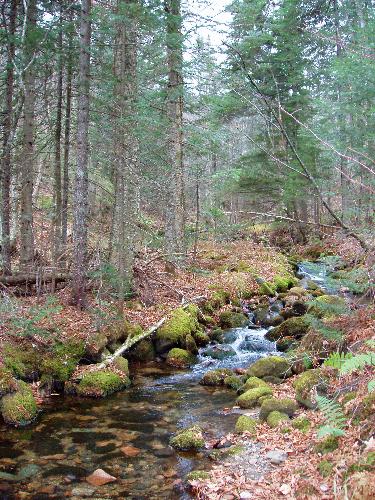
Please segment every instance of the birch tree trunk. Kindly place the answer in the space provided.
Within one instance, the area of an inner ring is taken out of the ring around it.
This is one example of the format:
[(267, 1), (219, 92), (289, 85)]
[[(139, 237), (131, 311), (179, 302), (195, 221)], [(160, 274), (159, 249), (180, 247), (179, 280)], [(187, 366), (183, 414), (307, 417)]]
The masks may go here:
[(9, 38), (7, 52), (6, 83), (6, 94), (4, 111), (3, 130), (3, 148), (1, 162), (1, 210), (2, 248), (3, 275), (11, 275), (11, 270), (10, 232), (10, 221), (11, 199), (10, 195), (11, 177), (11, 138), (13, 115), (14, 74), (13, 63), (15, 52), (14, 36), (16, 27), (17, 5), (18, 0), (12, 0), (10, 5), (8, 35)]
[(82, 0), (81, 5), (79, 69), (77, 124), (77, 163), (75, 179), (75, 184), (73, 208), (74, 215), (73, 228), (73, 272), (74, 279), (73, 288), (73, 302), (79, 308), (85, 307), (85, 291), (87, 267), (88, 200), (88, 177), (89, 143), (88, 133), (89, 127), (89, 102), (90, 80), (90, 57), (91, 35), (91, 0)]
[(185, 250), (185, 208), (184, 185), (183, 140), (183, 78), (182, 74), (183, 56), (181, 5), (180, 0), (165, 0), (166, 23), (167, 29), (167, 53), (168, 75), (167, 98), (168, 139), (167, 146), (167, 155), (170, 174), (170, 183), (167, 195), (165, 238), (166, 254), (170, 255), (170, 260), (177, 262), (177, 255), (183, 254)]
[(24, 76), (24, 109), (23, 132), (23, 158), (20, 171), (21, 177), (21, 205), (20, 228), (20, 266), (22, 270), (27, 270), (33, 265), (34, 253), (33, 214), (33, 185), (35, 158), (34, 144), (35, 110), (35, 90), (34, 57), (36, 17), (36, 0), (31, 0), (25, 4), (27, 11), (25, 12), (26, 18), (26, 30), (24, 42), (25, 65)]
[(118, 272), (118, 290), (121, 310), (124, 299), (131, 291), (132, 284), (136, 229), (136, 191), (138, 163), (138, 142), (136, 134), (137, 70), (137, 33), (138, 29), (137, 16), (138, 0), (117, 0), (117, 34), (114, 69), (116, 82), (115, 87), (115, 202), (114, 213), (112, 259)]

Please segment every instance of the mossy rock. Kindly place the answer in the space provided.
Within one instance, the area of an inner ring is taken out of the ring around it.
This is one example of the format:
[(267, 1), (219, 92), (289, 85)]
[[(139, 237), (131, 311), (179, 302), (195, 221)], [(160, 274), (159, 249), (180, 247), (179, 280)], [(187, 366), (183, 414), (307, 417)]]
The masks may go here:
[(68, 341), (64, 343), (57, 343), (43, 360), (40, 367), (41, 379), (46, 380), (60, 382), (66, 382), (73, 373), (80, 360), (84, 356), (85, 348), (83, 342), (79, 341)]
[(244, 326), (248, 321), (248, 319), (246, 315), (242, 313), (238, 312), (237, 312), (226, 311), (222, 313), (221, 312), (219, 321), (222, 328), (235, 328)]
[(323, 374), (322, 369), (316, 369), (308, 370), (297, 376), (293, 383), (293, 386), (296, 392), (296, 400), (302, 405), (308, 408), (312, 409), (316, 409), (316, 402), (314, 398), (316, 391), (324, 391), (326, 387), (327, 382), (326, 378)]
[(205, 443), (202, 432), (202, 429), (198, 426), (194, 426), (182, 430), (178, 432), (170, 439), (169, 444), (175, 449), (182, 451), (189, 451), (191, 450), (196, 451), (204, 447)]
[(276, 285), (270, 282), (264, 281), (260, 284), (259, 293), (261, 295), (266, 295), (271, 296), (275, 295), (276, 291)]
[(5, 395), (9, 393), (15, 392), (18, 388), (18, 383), (17, 381), (10, 370), (2, 366), (0, 366), (0, 398)]
[(239, 394), (241, 394), (247, 391), (247, 390), (256, 388), (261, 387), (269, 387), (267, 383), (261, 379), (253, 376), (248, 378), (247, 379), (243, 385), (239, 388)]
[(191, 334), (188, 334), (186, 337), (185, 342), (186, 350), (190, 352), (190, 353), (194, 355), (198, 354), (198, 348), (196, 343), (195, 340)]
[(187, 335), (196, 332), (199, 328), (197, 317), (180, 307), (173, 311), (170, 318), (157, 330), (156, 335), (157, 352), (165, 352), (175, 345), (181, 345)]
[(209, 335), (209, 339), (210, 339), (215, 342), (220, 343), (224, 343), (224, 331), (220, 328), (216, 328), (212, 330)]
[(292, 427), (300, 431), (301, 432), (306, 433), (310, 428), (311, 424), (309, 420), (305, 417), (303, 416), (302, 416), (295, 418), (291, 423)]
[(28, 345), (24, 345), (17, 347), (10, 344), (7, 344), (3, 346), (2, 354), (4, 366), (8, 369), (18, 378), (28, 381), (36, 381), (39, 377), (39, 371), (41, 363), (41, 354), (35, 349)]
[(294, 276), (290, 274), (286, 274), (284, 275), (280, 275), (275, 277), (274, 280), (274, 285), (276, 289), (277, 292), (287, 292), (287, 290), (297, 284), (299, 280)]
[(285, 337), (278, 339), (276, 342), (276, 347), (278, 351), (282, 352), (286, 352), (290, 350), (295, 348), (298, 344), (295, 338), (291, 337)]
[(235, 425), (235, 432), (240, 434), (244, 432), (248, 432), (253, 435), (257, 434), (256, 433), (257, 420), (249, 416), (243, 415), (241, 415), (237, 420), (236, 424)]
[(115, 392), (122, 390), (130, 385), (130, 379), (126, 376), (122, 376), (109, 370), (100, 370), (102, 371), (85, 372), (77, 387), (77, 393), (79, 396), (90, 397), (105, 397)]
[(268, 395), (261, 396), (258, 400), (258, 404), (261, 406), (265, 400), (266, 401), (268, 399), (274, 398), (272, 394), (266, 394)]
[(307, 290), (301, 287), (295, 286), (289, 289), (287, 294), (286, 297), (291, 296), (295, 296), (299, 298), (303, 297), (307, 297), (309, 294)]
[(348, 305), (343, 297), (341, 297), (334, 295), (321, 295), (323, 296), (316, 297), (311, 303), (308, 309), (308, 314), (312, 315), (318, 318), (330, 318), (347, 313), (348, 313)]
[(112, 366), (118, 370), (119, 370), (125, 374), (127, 376), (129, 376), (129, 371), (128, 360), (125, 358), (121, 356), (119, 356), (113, 361)]
[(269, 398), (262, 403), (259, 416), (260, 420), (267, 421), (268, 416), (271, 412), (276, 411), (284, 413), (290, 417), (293, 417), (298, 408), (297, 404), (294, 400), (287, 398), (279, 399), (273, 398)]
[(205, 346), (210, 342), (210, 338), (207, 333), (200, 329), (199, 329), (192, 333), (192, 334), (197, 346), (202, 347), (200, 346)]
[(211, 304), (214, 309), (218, 309), (222, 307), (230, 302), (230, 293), (227, 291), (222, 289), (218, 289), (212, 293), (210, 300)]
[(210, 478), (210, 474), (206, 471), (200, 470), (194, 470), (192, 471), (186, 475), (185, 480), (188, 481), (203, 481)]
[(334, 467), (333, 463), (327, 460), (322, 460), (318, 465), (318, 470), (322, 477), (327, 478), (325, 477), (329, 477), (332, 473)]
[(85, 356), (90, 360), (94, 361), (98, 361), (102, 352), (108, 344), (108, 338), (104, 332), (98, 332), (91, 336), (88, 340), (85, 347)]
[(191, 353), (184, 349), (174, 348), (169, 351), (166, 359), (166, 363), (171, 366), (179, 368), (185, 368), (190, 366), (196, 362), (196, 357)]
[(224, 381), (224, 386), (225, 386), (236, 391), (243, 385), (243, 381), (241, 377), (235, 375), (231, 375), (231, 376), (225, 378)]
[(212, 386), (219, 386), (224, 384), (224, 380), (228, 377), (233, 375), (233, 372), (229, 369), (224, 369), (226, 368), (222, 369), (218, 369), (207, 371), (203, 376), (200, 382), (201, 385)]
[(282, 412), (278, 411), (271, 411), (267, 417), (267, 423), (271, 428), (275, 428), (279, 426), (281, 424), (285, 422), (289, 422), (290, 420), (289, 416), (286, 414)]
[(262, 378), (266, 376), (272, 376), (280, 378), (285, 378), (291, 375), (290, 367), (288, 361), (284, 358), (277, 356), (268, 356), (258, 360), (248, 368), (247, 373), (248, 376)]
[(258, 387), (256, 388), (250, 389), (238, 397), (236, 401), (237, 405), (241, 408), (248, 409), (252, 408), (258, 405), (258, 401), (260, 397), (267, 395), (272, 395), (272, 389), (268, 387)]
[(339, 446), (339, 440), (337, 436), (327, 436), (324, 440), (320, 441), (314, 448), (316, 452), (322, 454), (326, 454), (335, 451)]
[(227, 448), (219, 449), (213, 451), (208, 455), (210, 459), (215, 461), (224, 460), (229, 457), (230, 457), (242, 454), (245, 450), (245, 446), (238, 444), (231, 446)]
[(155, 348), (151, 340), (147, 339), (143, 339), (135, 344), (135, 345), (130, 351), (129, 355), (133, 360), (141, 362), (148, 362), (154, 360), (156, 356)]
[(291, 337), (295, 339), (299, 339), (303, 337), (307, 332), (310, 325), (309, 320), (302, 316), (303, 317), (292, 317), (286, 320), (278, 326), (268, 331), (265, 336), (268, 340), (272, 341), (276, 341), (281, 338), (287, 337)]
[(18, 389), (15, 393), (9, 394), (3, 397), (1, 405), (1, 413), (6, 424), (17, 426), (23, 426), (29, 424), (36, 418), (38, 411), (36, 402), (31, 389), (24, 381), (18, 381)]

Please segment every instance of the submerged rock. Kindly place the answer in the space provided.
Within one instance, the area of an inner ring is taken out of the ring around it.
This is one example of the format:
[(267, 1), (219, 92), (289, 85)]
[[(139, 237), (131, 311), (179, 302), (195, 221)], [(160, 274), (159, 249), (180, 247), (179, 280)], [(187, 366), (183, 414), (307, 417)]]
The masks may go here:
[(198, 426), (193, 426), (182, 430), (176, 433), (177, 434), (170, 439), (170, 445), (174, 448), (180, 451), (198, 450), (204, 447), (205, 443), (202, 432), (202, 429)]
[(93, 473), (86, 478), (86, 481), (90, 484), (94, 486), (101, 486), (112, 482), (117, 481), (117, 478), (107, 473), (102, 469), (96, 469)]
[(18, 381), (18, 390), (11, 394), (6, 395), (2, 400), (1, 408), (1, 412), (5, 422), (8, 424), (18, 426), (23, 426), (29, 424), (36, 418), (38, 411), (36, 402), (31, 389), (24, 381)]
[(207, 479), (211, 476), (210, 475), (207, 471), (199, 470), (194, 470), (192, 471), (186, 475), (185, 480), (188, 481), (199, 481)]

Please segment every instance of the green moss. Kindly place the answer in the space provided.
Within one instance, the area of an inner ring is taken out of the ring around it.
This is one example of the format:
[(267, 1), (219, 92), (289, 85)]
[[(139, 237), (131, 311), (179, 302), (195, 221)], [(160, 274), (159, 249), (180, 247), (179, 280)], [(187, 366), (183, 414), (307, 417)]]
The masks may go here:
[(201, 481), (209, 478), (211, 476), (210, 475), (207, 471), (199, 470), (194, 470), (187, 474), (185, 478), (188, 481), (197, 481), (195, 480)]
[(333, 463), (327, 460), (322, 460), (318, 465), (318, 469), (321, 476), (325, 478), (330, 476), (333, 470), (334, 465), (333, 464)]
[(328, 453), (335, 451), (339, 446), (339, 440), (337, 436), (327, 436), (324, 440), (320, 441), (314, 448), (317, 453), (325, 454)]
[(272, 282), (263, 281), (260, 286), (259, 293), (261, 295), (267, 295), (271, 296), (275, 295), (276, 291), (276, 287)]
[(259, 387), (269, 387), (267, 383), (258, 377), (253, 376), (248, 378), (247, 378), (246, 382), (240, 387), (239, 392), (240, 393), (246, 392), (247, 390)]
[(292, 287), (289, 291), (288, 289), (287, 297), (292, 296), (296, 296), (300, 298), (308, 296), (309, 294), (307, 290), (301, 287), (295, 286), (296, 287)]
[(12, 372), (8, 369), (2, 366), (0, 366), (0, 398), (6, 394), (13, 392), (14, 392), (18, 389), (18, 385), (17, 381), (13, 376)]
[(143, 328), (138, 324), (137, 323), (133, 324), (128, 321), (125, 321), (124, 323), (125, 337), (136, 337), (143, 334)]
[(186, 348), (190, 353), (195, 355), (198, 354), (198, 348), (196, 343), (195, 340), (191, 334), (188, 334), (186, 337), (185, 342)]
[(174, 348), (169, 351), (166, 359), (166, 363), (171, 366), (182, 368), (188, 367), (196, 362), (196, 357), (186, 350), (178, 348)]
[(132, 359), (138, 361), (142, 362), (146, 362), (154, 360), (156, 355), (154, 347), (152, 341), (148, 339), (144, 339), (134, 345), (131, 351), (130, 355)]
[(3, 356), (4, 366), (7, 368), (18, 378), (29, 380), (30, 379), (34, 379), (39, 372), (40, 364), (41, 364), (40, 355), (37, 350), (25, 345), (20, 347), (16, 347), (9, 344), (3, 347)]
[(281, 338), (286, 337), (298, 339), (304, 336), (307, 332), (309, 328), (310, 324), (306, 317), (302, 316), (303, 317), (293, 317), (288, 319), (279, 325), (272, 329), (268, 331), (265, 337), (269, 340), (276, 341)]
[(107, 370), (103, 371), (86, 372), (83, 376), (77, 388), (77, 394), (81, 396), (90, 397), (105, 397), (113, 393), (121, 390), (130, 385), (130, 381), (127, 376), (122, 377), (116, 373)]
[(219, 386), (224, 384), (224, 380), (228, 377), (233, 375), (233, 372), (229, 369), (224, 369), (226, 368), (222, 369), (218, 369), (207, 371), (203, 376), (200, 382), (201, 385), (212, 386)]
[(51, 351), (42, 361), (40, 369), (42, 380), (48, 380), (53, 381), (66, 382), (71, 376), (84, 353), (85, 348), (83, 342), (79, 341), (68, 341), (65, 343), (59, 343), (53, 346)]
[(125, 358), (121, 356), (119, 356), (113, 361), (112, 366), (124, 373), (127, 376), (129, 376), (129, 371), (128, 360)]
[(198, 450), (204, 447), (205, 443), (202, 433), (202, 429), (198, 426), (194, 426), (187, 429), (182, 430), (176, 433), (176, 435), (171, 438), (169, 444), (174, 448), (180, 451)]
[(261, 406), (265, 400), (270, 399), (273, 397), (272, 394), (268, 394), (268, 395), (261, 396), (258, 400), (258, 404)]
[(230, 301), (230, 294), (227, 290), (219, 289), (214, 292), (213, 293), (210, 300), (211, 304), (214, 309), (218, 309), (222, 307)]
[(222, 329), (220, 328), (214, 328), (210, 333), (210, 337), (212, 341), (215, 341), (219, 343), (223, 343), (224, 341), (224, 333)]
[(306, 433), (309, 429), (311, 425), (310, 421), (305, 417), (304, 416), (300, 416), (293, 420), (291, 424), (293, 428), (294, 428), (304, 433)]
[(31, 389), (24, 381), (18, 381), (18, 391), (12, 394), (5, 396), (2, 400), (1, 410), (4, 421), (8, 424), (18, 426), (26, 425), (33, 421), (37, 414), (37, 405)]
[(258, 405), (258, 401), (261, 396), (269, 395), (272, 394), (272, 389), (268, 387), (256, 387), (258, 388), (251, 389), (247, 391), (241, 395), (237, 398), (236, 403), (242, 408), (252, 408)]
[(270, 384), (278, 385), (284, 382), (284, 380), (278, 377), (277, 377), (271, 375), (263, 377), (263, 381), (269, 384)]
[(217, 450), (212, 451), (209, 455), (209, 459), (217, 461), (219, 460), (223, 460), (229, 457), (238, 455), (244, 452), (245, 451), (245, 447), (241, 445), (237, 444), (238, 445), (233, 445), (228, 448), (225, 448)]
[(318, 318), (331, 318), (335, 316), (344, 314), (348, 312), (348, 306), (344, 298), (334, 295), (321, 295), (323, 296), (316, 297), (311, 303), (308, 309), (308, 313)]
[(316, 403), (314, 398), (317, 388), (324, 388), (326, 384), (326, 380), (321, 369), (312, 369), (314, 370), (309, 370), (297, 376), (297, 377), (293, 383), (293, 386), (296, 392), (296, 399), (299, 403), (308, 408), (312, 409), (316, 408)]
[(348, 270), (340, 270), (330, 273), (328, 283), (337, 289), (344, 287), (350, 291), (355, 294), (363, 294), (370, 288), (371, 284), (369, 278), (369, 273), (367, 269), (363, 267), (358, 267)]
[(199, 326), (197, 318), (193, 316), (186, 311), (182, 308), (178, 308), (174, 310), (171, 316), (158, 330), (156, 334), (156, 338), (160, 340), (164, 340), (172, 342), (176, 344), (182, 341), (187, 335), (192, 333), (198, 330)]
[(248, 319), (246, 315), (242, 313), (236, 312), (226, 311), (222, 313), (221, 312), (219, 322), (220, 320), (220, 326), (223, 328), (235, 328), (244, 326), (248, 321)]
[(200, 329), (199, 329), (192, 333), (192, 335), (198, 347), (199, 346), (205, 346), (210, 342), (210, 338), (205, 332)]
[(225, 378), (224, 381), (224, 385), (227, 387), (236, 391), (243, 385), (243, 381), (241, 377), (235, 375), (231, 375), (231, 376)]
[(291, 399), (287, 398), (281, 399), (271, 398), (264, 401), (261, 406), (259, 417), (263, 421), (267, 420), (268, 416), (271, 412), (276, 411), (284, 413), (290, 417), (292, 417), (296, 411), (297, 411), (298, 407), (295, 401)]
[(273, 376), (283, 378), (290, 375), (290, 367), (288, 361), (284, 358), (277, 356), (267, 356), (269, 357), (262, 358), (258, 360), (248, 368), (247, 373), (248, 376), (262, 378), (266, 376)]
[(289, 422), (289, 417), (285, 413), (277, 411), (271, 411), (267, 417), (267, 423), (271, 428), (275, 428), (279, 426), (281, 423), (285, 422)]
[(286, 274), (284, 275), (276, 276), (274, 279), (274, 283), (277, 292), (285, 292), (291, 287), (297, 284), (298, 283), (298, 279), (294, 276), (290, 274)]
[(248, 432), (252, 434), (253, 435), (257, 434), (256, 433), (257, 420), (251, 417), (245, 415), (241, 415), (238, 419), (235, 425), (235, 431), (238, 433)]
[(108, 343), (108, 339), (104, 332), (97, 332), (88, 339), (85, 349), (86, 355), (89, 359), (96, 359), (104, 349)]

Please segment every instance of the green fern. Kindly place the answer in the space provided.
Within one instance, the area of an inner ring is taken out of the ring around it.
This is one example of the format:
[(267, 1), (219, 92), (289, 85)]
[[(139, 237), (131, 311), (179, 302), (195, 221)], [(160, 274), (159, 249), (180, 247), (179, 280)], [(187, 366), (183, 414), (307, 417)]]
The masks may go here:
[(375, 379), (371, 380), (368, 384), (368, 392), (370, 393), (375, 391)]
[(363, 354), (359, 354), (351, 358), (346, 360), (342, 365), (340, 371), (341, 374), (346, 374), (358, 369), (362, 369), (366, 366), (375, 366), (375, 352), (368, 352)]
[(343, 412), (341, 407), (338, 403), (323, 396), (317, 394), (316, 399), (318, 407), (323, 414), (327, 423), (319, 428), (318, 433), (318, 437), (322, 437), (327, 435), (340, 436), (345, 434), (344, 430), (343, 430), (346, 424), (346, 418)]
[(324, 366), (327, 366), (339, 369), (341, 369), (343, 365), (347, 360), (352, 358), (354, 356), (350, 353), (345, 353), (333, 352), (335, 353), (331, 353), (329, 357), (323, 362)]

